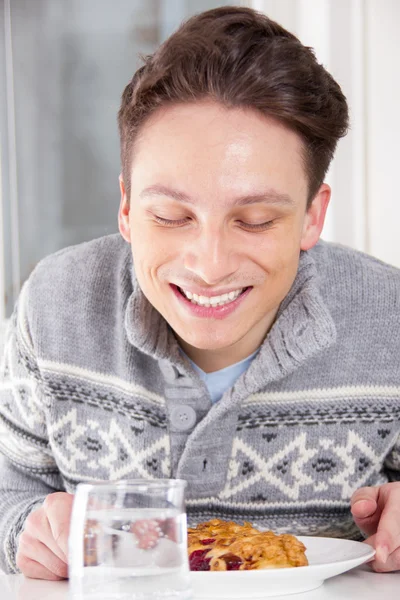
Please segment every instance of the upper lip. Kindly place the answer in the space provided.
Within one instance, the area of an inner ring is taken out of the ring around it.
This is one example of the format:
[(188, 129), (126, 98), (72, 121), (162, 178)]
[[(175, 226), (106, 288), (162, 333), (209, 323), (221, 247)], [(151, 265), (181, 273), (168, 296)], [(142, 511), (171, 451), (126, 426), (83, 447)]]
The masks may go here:
[(234, 292), (238, 290), (242, 290), (248, 286), (239, 286), (227, 288), (218, 289), (202, 288), (191, 284), (187, 285), (173, 284), (185, 291), (190, 292), (199, 296), (212, 297), (221, 296), (225, 294), (229, 294), (230, 292)]

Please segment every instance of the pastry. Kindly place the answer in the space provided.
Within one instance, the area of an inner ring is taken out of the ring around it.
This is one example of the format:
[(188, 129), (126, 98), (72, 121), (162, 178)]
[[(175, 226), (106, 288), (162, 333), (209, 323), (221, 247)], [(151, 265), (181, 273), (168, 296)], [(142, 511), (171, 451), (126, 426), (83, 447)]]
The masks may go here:
[(214, 519), (207, 522), (200, 523), (196, 527), (188, 529), (188, 547), (190, 570), (195, 571), (251, 570), (295, 567), (309, 565), (305, 553), (306, 547), (295, 536), (288, 534), (277, 535), (271, 531), (260, 532), (247, 521), (242, 526), (233, 522)]

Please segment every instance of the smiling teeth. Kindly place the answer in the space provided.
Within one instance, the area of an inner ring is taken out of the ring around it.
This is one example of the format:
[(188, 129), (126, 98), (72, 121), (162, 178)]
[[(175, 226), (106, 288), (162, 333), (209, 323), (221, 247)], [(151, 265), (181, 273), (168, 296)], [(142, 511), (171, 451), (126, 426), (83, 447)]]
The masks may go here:
[(239, 289), (219, 296), (208, 297), (204, 296), (199, 296), (188, 291), (186, 291), (181, 288), (181, 290), (188, 300), (195, 304), (206, 307), (210, 307), (223, 306), (235, 300), (242, 292), (244, 288)]

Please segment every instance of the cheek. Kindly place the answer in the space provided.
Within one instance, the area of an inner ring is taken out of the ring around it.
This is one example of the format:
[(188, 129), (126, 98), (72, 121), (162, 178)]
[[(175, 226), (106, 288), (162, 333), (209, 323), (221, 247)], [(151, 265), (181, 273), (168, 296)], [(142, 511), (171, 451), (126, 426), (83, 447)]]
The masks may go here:
[(253, 254), (255, 262), (262, 266), (267, 270), (277, 275), (282, 274), (287, 271), (291, 272), (296, 271), (300, 253), (300, 234), (299, 230), (293, 227), (289, 232), (287, 228), (279, 230), (277, 229), (264, 236), (256, 246)]
[(154, 228), (144, 221), (140, 216), (132, 215), (131, 224), (131, 242), (132, 252), (135, 260), (145, 264), (152, 264), (157, 259), (158, 255), (161, 255), (165, 249), (166, 244), (160, 243), (160, 238)]
[(158, 280), (159, 271), (163, 269), (166, 265), (171, 266), (177, 254), (174, 244), (159, 232), (143, 224), (131, 228), (131, 244), (134, 266), (139, 283), (143, 290), (149, 293), (154, 286), (158, 287), (160, 282)]

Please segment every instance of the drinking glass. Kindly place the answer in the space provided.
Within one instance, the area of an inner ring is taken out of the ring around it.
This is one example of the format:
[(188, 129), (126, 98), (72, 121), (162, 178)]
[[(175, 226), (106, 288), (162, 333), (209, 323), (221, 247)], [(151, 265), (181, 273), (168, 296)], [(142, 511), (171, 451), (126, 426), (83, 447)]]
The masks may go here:
[(187, 529), (184, 497), (186, 481), (171, 480), (131, 480), (77, 485), (71, 520), (69, 543), (69, 558), (70, 598), (74, 600), (88, 599), (105, 600), (153, 600), (166, 599), (186, 600), (192, 597), (187, 552)]

